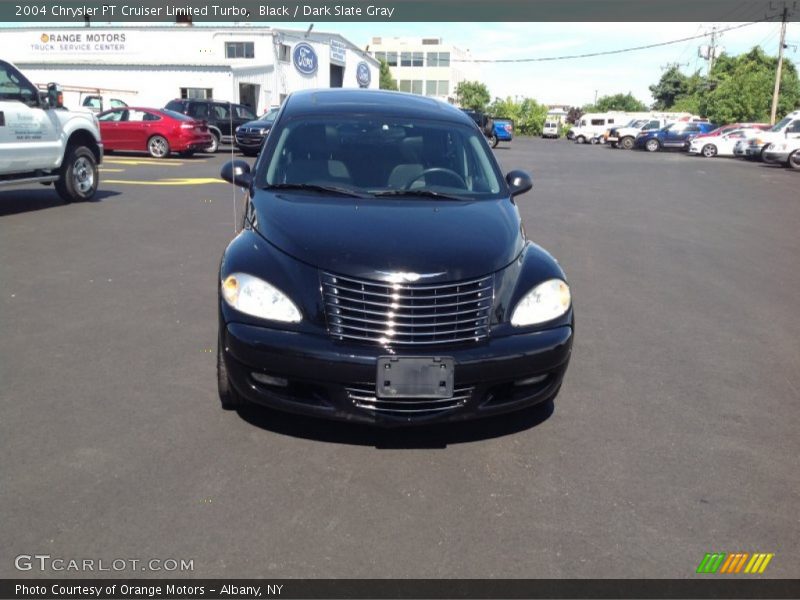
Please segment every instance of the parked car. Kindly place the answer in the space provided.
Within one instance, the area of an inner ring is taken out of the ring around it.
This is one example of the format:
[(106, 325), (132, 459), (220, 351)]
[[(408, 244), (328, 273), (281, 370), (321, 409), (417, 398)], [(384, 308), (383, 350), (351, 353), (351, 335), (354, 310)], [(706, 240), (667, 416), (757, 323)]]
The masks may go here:
[(765, 123), (737, 123), (735, 124), (730, 124), (722, 126), (710, 132), (697, 135), (696, 138), (704, 138), (722, 136), (734, 131), (744, 129), (753, 130), (753, 133), (769, 130), (771, 126)]
[(551, 138), (556, 139), (560, 138), (561, 134), (561, 126), (560, 122), (556, 121), (546, 121), (543, 126), (542, 134), (542, 138)]
[(590, 142), (593, 137), (597, 136), (601, 136), (613, 125), (621, 123), (628, 123), (631, 117), (625, 113), (615, 112), (607, 113), (589, 113), (582, 115), (573, 128), (572, 132), (575, 142), (581, 144)]
[(101, 113), (98, 118), (102, 138), (107, 151), (131, 151), (148, 152), (153, 158), (166, 158), (173, 152), (190, 157), (195, 151), (202, 151), (211, 145), (212, 137), (205, 122), (197, 120), (171, 110), (136, 107), (114, 109)]
[(296, 91), (287, 98), (252, 172), (248, 161), (234, 160), (222, 167), (222, 178), (248, 191), (242, 232), (227, 247), (220, 262), (218, 372), (219, 396), (225, 409), (253, 402), (293, 412), (384, 425), (412, 424), (470, 418), (507, 412), (551, 400), (558, 392), (570, 359), (574, 322), (569, 288), (560, 265), (546, 251), (524, 238), (517, 202), (533, 186), (530, 176), (519, 170), (503, 175), (490, 148), (470, 118), (458, 109), (429, 98), (381, 90), (327, 89)]
[(655, 152), (664, 149), (688, 149), (691, 141), (697, 134), (710, 132), (718, 127), (714, 124), (705, 122), (685, 121), (672, 123), (656, 131), (642, 131), (635, 140), (635, 148)]
[(247, 156), (254, 156), (258, 154), (265, 138), (269, 132), (280, 109), (279, 107), (273, 107), (256, 120), (247, 122), (237, 127), (235, 131), (235, 142), (237, 147)]
[(514, 126), (512, 120), (508, 119), (492, 117), (482, 112), (469, 109), (460, 109), (472, 119), (481, 130), (489, 141), (490, 145), (495, 149), (500, 141), (512, 141)]
[(700, 135), (692, 139), (690, 143), (689, 152), (691, 154), (701, 155), (708, 158), (718, 156), (734, 156), (734, 150), (737, 143), (761, 130), (752, 128), (740, 128), (738, 129), (728, 130), (726, 134), (708, 136)]
[(800, 171), (800, 138), (795, 138), (791, 139), (787, 138), (784, 141), (770, 144), (764, 153), (764, 161), (772, 163), (778, 163)]
[(753, 136), (749, 137), (745, 149), (745, 157), (756, 160), (763, 160), (767, 147), (772, 143), (778, 143), (786, 139), (795, 139), (800, 138), (800, 109), (789, 114), (767, 131), (759, 133)]
[(613, 148), (619, 147), (628, 150), (634, 147), (636, 137), (643, 132), (656, 131), (673, 121), (663, 118), (649, 117), (644, 119), (633, 119), (621, 127), (612, 127), (607, 133), (605, 137), (606, 141)]
[(198, 120), (206, 121), (209, 131), (212, 135), (212, 143), (206, 150), (213, 153), (218, 150), (220, 143), (230, 144), (234, 142), (234, 132), (237, 127), (249, 121), (255, 121), (257, 117), (249, 107), (241, 104), (207, 99), (176, 99), (167, 103), (166, 108), (189, 116)]

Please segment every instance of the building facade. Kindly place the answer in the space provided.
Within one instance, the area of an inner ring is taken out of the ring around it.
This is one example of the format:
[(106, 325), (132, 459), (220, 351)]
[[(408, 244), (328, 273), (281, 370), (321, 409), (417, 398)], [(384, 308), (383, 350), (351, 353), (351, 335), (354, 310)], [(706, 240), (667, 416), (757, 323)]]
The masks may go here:
[(118, 98), (131, 105), (161, 107), (173, 98), (211, 98), (248, 105), (257, 113), (281, 103), (288, 94), (297, 89), (340, 87), (379, 87), (379, 62), (337, 33), (309, 32), (259, 27), (203, 27), (177, 25), (168, 26), (7, 28), (0, 31), (3, 42), (3, 58), (14, 63), (36, 84), (58, 82), (65, 90), (65, 103), (69, 106), (70, 90), (93, 90)]
[(455, 90), (459, 82), (478, 79), (477, 70), (469, 52), (444, 43), (441, 38), (392, 38), (374, 37), (369, 47), (370, 52), (376, 59), (386, 61), (400, 91), (433, 97), (453, 103), (455, 102)]

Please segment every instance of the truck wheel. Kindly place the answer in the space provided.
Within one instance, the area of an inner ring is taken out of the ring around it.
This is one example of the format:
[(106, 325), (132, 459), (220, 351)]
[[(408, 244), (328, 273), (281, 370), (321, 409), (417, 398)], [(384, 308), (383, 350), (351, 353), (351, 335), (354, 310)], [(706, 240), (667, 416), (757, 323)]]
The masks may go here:
[(149, 138), (147, 147), (150, 156), (154, 158), (164, 158), (169, 156), (170, 152), (170, 146), (168, 141), (164, 136), (156, 135)]
[(491, 134), (489, 138), (489, 142), (492, 148), (496, 148), (499, 142), (499, 141), (496, 135), (497, 134)]
[(628, 136), (621, 139), (619, 143), (622, 148), (626, 150), (629, 150), (633, 148), (634, 144), (634, 140), (632, 137)]
[(576, 142), (579, 144), (584, 144), (586, 143), (586, 139), (583, 135), (579, 135), (576, 139)]
[(222, 345), (221, 340), (218, 340), (217, 365), (218, 393), (222, 408), (226, 410), (235, 410), (243, 405), (243, 401), (235, 389), (231, 384), (227, 373), (227, 369), (222, 354)]
[(647, 141), (645, 145), (646, 150), (650, 152), (655, 152), (659, 150), (660, 148), (660, 144), (658, 140), (652, 139)]
[(210, 145), (205, 149), (206, 152), (211, 153), (216, 153), (219, 147), (220, 141), (218, 134), (212, 131), (212, 141)]
[(788, 158), (787, 162), (787, 166), (795, 170), (800, 170), (800, 150), (795, 150)]
[(64, 161), (59, 171), (59, 178), (55, 183), (55, 188), (60, 197), (66, 202), (90, 200), (96, 192), (99, 180), (99, 174), (96, 160), (94, 155), (90, 149), (84, 146), (71, 146), (67, 148)]

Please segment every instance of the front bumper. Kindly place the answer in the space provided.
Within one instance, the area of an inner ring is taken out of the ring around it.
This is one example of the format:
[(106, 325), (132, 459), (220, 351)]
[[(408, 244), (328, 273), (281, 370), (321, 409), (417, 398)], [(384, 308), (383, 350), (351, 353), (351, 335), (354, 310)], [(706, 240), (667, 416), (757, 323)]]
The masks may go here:
[(788, 162), (791, 151), (785, 150), (768, 150), (764, 152), (764, 161), (771, 163), (779, 163), (784, 164)]
[[(389, 426), (461, 420), (503, 413), (545, 402), (555, 397), (561, 385), (571, 354), (573, 327), (568, 325), (542, 331), (497, 338), (474, 345), (393, 351), (375, 346), (341, 343), (327, 337), (233, 323), (229, 323), (220, 331), (223, 355), (231, 383), (240, 395), (249, 401), (294, 413)], [(454, 398), (452, 402), (401, 399), (382, 401), (374, 397), (378, 357), (387, 355), (399, 356), (450, 357), (454, 358)], [(289, 383), (285, 386), (264, 385), (253, 378), (254, 373), (283, 378)]]

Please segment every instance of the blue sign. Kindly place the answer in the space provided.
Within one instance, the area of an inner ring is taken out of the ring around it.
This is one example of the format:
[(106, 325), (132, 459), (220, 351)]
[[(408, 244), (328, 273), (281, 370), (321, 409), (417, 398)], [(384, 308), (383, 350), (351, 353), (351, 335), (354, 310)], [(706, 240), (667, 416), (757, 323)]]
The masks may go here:
[(293, 56), (293, 62), (297, 70), (303, 74), (308, 75), (312, 75), (317, 71), (318, 65), (318, 58), (313, 48), (307, 42), (301, 42), (294, 47)]
[(367, 63), (363, 61), (359, 62), (356, 68), (356, 78), (358, 83), (360, 87), (365, 88), (369, 87), (371, 80), (371, 72)]

